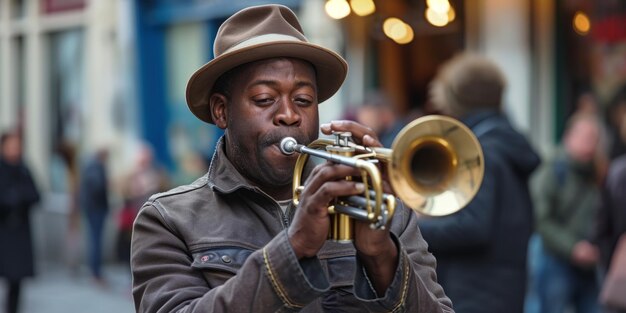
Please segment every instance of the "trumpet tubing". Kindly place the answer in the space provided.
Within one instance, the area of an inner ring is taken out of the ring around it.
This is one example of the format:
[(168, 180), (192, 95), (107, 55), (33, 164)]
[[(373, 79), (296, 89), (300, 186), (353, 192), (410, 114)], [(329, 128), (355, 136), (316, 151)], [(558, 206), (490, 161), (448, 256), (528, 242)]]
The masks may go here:
[(463, 208), (474, 196), (482, 181), (484, 170), (484, 161), (481, 147), (471, 130), (457, 120), (443, 116), (432, 115), (417, 119), (405, 126), (395, 138), (391, 149), (366, 147), (354, 144), (349, 133), (337, 133), (334, 140), (318, 139), (308, 146), (300, 145), (292, 138), (288, 137), (281, 140), (281, 149), (284, 154), (300, 153), (294, 170), (293, 187), (293, 202), (298, 205), (301, 188), (302, 170), (310, 155), (334, 162), (359, 168), (363, 174), (361, 179), (369, 188), (363, 195), (336, 199), (329, 209), (331, 220), (330, 240), (341, 241), (352, 240), (352, 220), (356, 219), (369, 222), (371, 228), (384, 229), (391, 220), (396, 207), (395, 196), (382, 193), (382, 177), (376, 161), (387, 163), (390, 182), (397, 196), (417, 213), (434, 216), (451, 214)]

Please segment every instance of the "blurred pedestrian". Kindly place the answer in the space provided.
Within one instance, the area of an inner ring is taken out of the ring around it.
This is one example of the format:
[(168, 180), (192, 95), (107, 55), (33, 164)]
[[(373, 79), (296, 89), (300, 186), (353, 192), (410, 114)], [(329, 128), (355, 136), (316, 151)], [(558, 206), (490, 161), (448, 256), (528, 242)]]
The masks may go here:
[(360, 123), (371, 128), (381, 140), (381, 144), (385, 145), (384, 139), (388, 137), (393, 127), (396, 120), (395, 113), (389, 98), (382, 91), (371, 91), (366, 94), (362, 103), (357, 108), (355, 115), (355, 120)]
[(532, 273), (535, 291), (538, 295), (539, 312), (552, 313), (566, 312), (570, 306), (576, 312), (592, 313), (598, 311), (597, 297), (598, 289), (594, 268), (598, 260), (598, 248), (590, 242), (593, 228), (593, 222), (599, 202), (599, 192), (595, 159), (598, 154), (598, 145), (600, 141), (601, 126), (596, 116), (588, 114), (578, 114), (569, 119), (565, 132), (562, 146), (542, 167), (533, 183), (533, 195), (535, 200), (537, 231), (540, 239), (539, 248), (533, 250), (537, 255), (532, 257), (536, 260)]
[(79, 188), (79, 204), (81, 209), (85, 216), (88, 226), (88, 261), (91, 273), (95, 283), (102, 286), (107, 285), (102, 274), (102, 259), (103, 241), (104, 225), (109, 212), (109, 184), (106, 166), (109, 153), (106, 148), (99, 148), (96, 152), (85, 164), (81, 172), (81, 178)]
[(611, 136), (610, 139), (610, 151), (609, 155), (612, 160), (626, 153), (626, 142), (621, 140), (620, 131), (622, 121), (626, 119), (626, 84), (618, 90), (612, 98), (606, 111), (609, 131)]
[(68, 196), (68, 212), (67, 229), (65, 237), (65, 260), (69, 268), (73, 274), (78, 274), (80, 263), (80, 243), (81, 237), (80, 222), (81, 216), (78, 204), (78, 198), (79, 172), (76, 155), (76, 148), (74, 144), (66, 141), (61, 141), (57, 146), (57, 155), (63, 163), (65, 172), (65, 176), (67, 188), (64, 190)]
[(117, 240), (116, 247), (118, 260), (126, 264), (130, 265), (130, 247), (132, 235), (132, 226), (135, 218), (140, 208), (148, 199), (152, 195), (169, 189), (169, 181), (165, 171), (155, 162), (152, 148), (146, 143), (142, 143), (137, 151), (133, 168), (126, 178), (123, 186), (124, 200), (124, 204), (118, 218)]
[(522, 312), (526, 286), (526, 261), (527, 245), (532, 227), (532, 203), (528, 187), (529, 176), (539, 165), (540, 159), (525, 137), (514, 129), (502, 112), (502, 97), (505, 87), (505, 79), (500, 69), (486, 58), (471, 54), (461, 54), (446, 62), (440, 69), (430, 87), (430, 100), (441, 113), (459, 119), (475, 133), (483, 149), (485, 168), (483, 182), (475, 197), (465, 208), (449, 216), (428, 218), (422, 217), (418, 222), (422, 233), (429, 246), (429, 250), (437, 257), (437, 273), (439, 281), (452, 301), (456, 312), (466, 313), (473, 312)]
[(6, 312), (13, 313), (18, 311), (22, 279), (34, 276), (34, 264), (30, 222), (29, 217), (31, 207), (41, 199), (29, 170), (22, 159), (22, 143), (20, 135), (15, 131), (1, 134), (0, 143), (0, 250), (0, 277), (4, 277), (8, 282), (8, 295), (6, 299)]
[[(626, 234), (626, 152), (612, 161), (609, 168), (607, 178), (602, 190), (601, 204), (597, 213), (594, 241), (598, 246), (600, 254), (599, 268), (601, 273), (602, 282), (611, 267), (626, 266), (626, 264), (612, 264), (613, 257), (620, 238)], [(620, 139), (626, 144), (626, 117), (624, 117), (621, 123)], [(616, 310), (607, 307), (605, 312), (614, 312), (625, 313), (626, 309)]]

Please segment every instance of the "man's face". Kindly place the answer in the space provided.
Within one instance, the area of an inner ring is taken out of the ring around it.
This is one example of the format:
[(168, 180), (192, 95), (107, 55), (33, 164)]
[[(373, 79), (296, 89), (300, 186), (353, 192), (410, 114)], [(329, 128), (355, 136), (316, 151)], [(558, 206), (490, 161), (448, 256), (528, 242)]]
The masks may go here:
[(22, 151), (22, 147), (21, 142), (19, 137), (15, 135), (10, 135), (2, 145), (2, 156), (8, 163), (15, 164), (19, 162), (21, 158)]
[(226, 152), (230, 160), (241, 173), (262, 187), (290, 187), (296, 156), (286, 156), (281, 153), (279, 146), (281, 139), (287, 136), (293, 137), (300, 143), (307, 144), (317, 138), (319, 125), (316, 78), (314, 68), (309, 63), (296, 59), (281, 58), (258, 61), (245, 66), (233, 80), (230, 98), (225, 106), (225, 116), (226, 126), (216, 121), (217, 126), (226, 127)]
[(582, 119), (575, 122), (568, 131), (564, 140), (565, 146), (570, 156), (576, 161), (583, 163), (587, 163), (592, 161), (595, 155), (600, 137), (598, 126), (593, 121)]

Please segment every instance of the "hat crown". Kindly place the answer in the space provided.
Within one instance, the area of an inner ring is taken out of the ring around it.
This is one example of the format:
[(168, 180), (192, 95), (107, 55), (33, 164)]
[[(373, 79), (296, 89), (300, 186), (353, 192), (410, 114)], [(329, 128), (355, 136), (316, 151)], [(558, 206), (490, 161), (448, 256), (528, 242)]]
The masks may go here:
[(304, 34), (295, 14), (288, 7), (280, 5), (264, 5), (247, 8), (238, 12), (226, 20), (220, 27), (217, 33), (214, 45), (214, 55), (217, 57), (228, 51), (236, 50), (239, 46), (248, 46), (244, 43), (251, 41), (255, 43), (286, 40), (295, 41), (308, 42)]

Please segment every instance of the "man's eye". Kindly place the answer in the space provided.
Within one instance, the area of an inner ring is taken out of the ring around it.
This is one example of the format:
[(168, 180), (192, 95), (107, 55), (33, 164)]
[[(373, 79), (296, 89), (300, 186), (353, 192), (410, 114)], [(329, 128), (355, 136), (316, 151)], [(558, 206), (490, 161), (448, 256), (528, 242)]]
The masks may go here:
[(300, 106), (308, 106), (312, 104), (313, 102), (307, 98), (299, 97), (294, 99), (294, 103)]
[(254, 99), (255, 104), (261, 106), (266, 106), (270, 105), (274, 103), (274, 99), (272, 98), (262, 98), (260, 99)]

